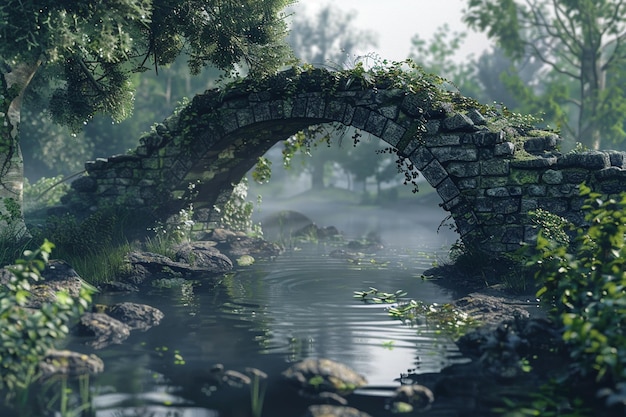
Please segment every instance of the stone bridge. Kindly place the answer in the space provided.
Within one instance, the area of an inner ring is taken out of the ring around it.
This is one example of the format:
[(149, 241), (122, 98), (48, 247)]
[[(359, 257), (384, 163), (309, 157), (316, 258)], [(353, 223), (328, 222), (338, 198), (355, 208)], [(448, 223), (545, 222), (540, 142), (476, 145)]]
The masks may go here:
[(260, 81), (243, 80), (220, 90), (211, 90), (195, 97), (188, 105), (165, 120), (140, 139), (140, 144), (134, 152), (86, 163), (86, 175), (74, 182), (72, 191), (64, 201), (72, 208), (83, 212), (112, 204), (122, 205), (157, 220), (167, 218), (192, 202), (198, 219), (209, 223), (215, 216), (214, 206), (222, 204), (230, 195), (232, 188), (274, 144), (311, 125), (336, 122), (359, 129), (383, 140), (414, 165), (440, 196), (442, 209), (450, 213), (465, 244), (478, 244), (487, 251), (504, 252), (516, 250), (521, 242), (533, 242), (538, 232), (528, 212), (541, 208), (578, 223), (582, 222), (578, 185), (584, 182), (603, 193), (614, 194), (626, 189), (626, 154), (612, 150), (561, 154), (557, 149), (561, 139), (553, 133), (519, 126), (496, 112), (473, 106), (462, 100), (442, 102), (433, 99), (432, 91), (395, 84), (388, 79), (359, 78), (352, 72), (292, 69)]

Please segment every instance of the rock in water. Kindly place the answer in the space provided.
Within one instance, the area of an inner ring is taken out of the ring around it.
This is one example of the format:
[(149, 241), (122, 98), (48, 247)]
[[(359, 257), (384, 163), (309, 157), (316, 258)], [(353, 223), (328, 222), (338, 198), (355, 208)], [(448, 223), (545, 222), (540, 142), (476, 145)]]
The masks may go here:
[(345, 365), (328, 359), (318, 359), (308, 358), (293, 365), (283, 372), (282, 374), (290, 383), (308, 394), (315, 394), (323, 392), (330, 392), (342, 395), (348, 395), (356, 389), (367, 384), (367, 380), (364, 377)]

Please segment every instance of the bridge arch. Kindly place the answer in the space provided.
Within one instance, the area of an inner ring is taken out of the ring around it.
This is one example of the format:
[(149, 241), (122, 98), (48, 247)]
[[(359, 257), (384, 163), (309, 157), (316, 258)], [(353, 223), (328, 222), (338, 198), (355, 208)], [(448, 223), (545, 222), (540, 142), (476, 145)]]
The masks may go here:
[(193, 98), (191, 102), (141, 138), (139, 147), (133, 153), (87, 162), (87, 175), (74, 182), (74, 207), (91, 208), (111, 203), (124, 205), (162, 219), (174, 214), (191, 202), (202, 221), (211, 221), (214, 206), (223, 203), (229, 196), (233, 187), (268, 149), (280, 141), (311, 125), (335, 122), (362, 130), (386, 142), (412, 163), (440, 196), (442, 208), (450, 213), (463, 240), (494, 252), (504, 252), (516, 249), (522, 241), (533, 241), (537, 231), (528, 214), (530, 210), (542, 208), (578, 222), (581, 203), (577, 190), (581, 182), (596, 183), (607, 192), (621, 191), (626, 157), (620, 152), (602, 152), (562, 155), (556, 150), (561, 139), (553, 133), (513, 126), (497, 114), (487, 115), (475, 108), (434, 101), (428, 90), (416, 90), (384, 81), (356, 79), (351, 72), (330, 72), (318, 69), (305, 71), (292, 69), (261, 81), (246, 80), (234, 84), (223, 90), (210, 90)]

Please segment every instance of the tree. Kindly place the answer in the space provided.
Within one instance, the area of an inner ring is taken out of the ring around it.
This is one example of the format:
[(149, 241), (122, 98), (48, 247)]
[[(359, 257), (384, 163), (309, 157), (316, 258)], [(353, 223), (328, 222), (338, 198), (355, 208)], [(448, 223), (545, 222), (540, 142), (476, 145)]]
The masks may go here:
[(22, 212), (23, 163), (18, 140), (21, 105), (30, 82), (44, 67), (50, 82), (55, 88), (50, 97), (49, 110), (53, 120), (77, 131), (97, 113), (108, 114), (116, 121), (126, 118), (132, 111), (133, 93), (129, 77), (135, 73), (169, 64), (182, 54), (187, 54), (190, 71), (196, 75), (204, 66), (211, 65), (231, 73), (237, 64), (243, 64), (252, 75), (271, 71), (286, 60), (288, 48), (284, 42), (285, 22), (281, 11), (291, 0), (120, 0), (113, 2), (102, 0), (47, 1), (39, 0), (5, 0), (0, 7), (0, 114), (4, 123), (0, 128), (0, 230), (16, 239), (26, 233)]
[[(623, 86), (624, 74), (622, 68), (626, 61), (626, 5), (623, 1), (611, 0), (469, 0), (465, 18), (470, 27), (484, 31), (515, 61), (534, 60), (542, 64), (545, 69), (544, 77), (552, 78), (549, 88), (538, 92), (520, 82), (509, 80), (517, 95), (539, 107), (541, 103), (552, 110), (560, 122), (565, 134), (570, 134), (575, 140), (597, 150), (603, 144), (601, 138), (605, 136), (616, 142), (625, 140), (626, 134), (623, 129), (623, 115), (626, 110), (626, 92)], [(571, 123), (569, 117), (573, 112), (575, 116)]]
[[(357, 13), (347, 14), (332, 6), (328, 5), (319, 11), (314, 19), (304, 16), (294, 18), (287, 41), (291, 46), (296, 57), (315, 66), (322, 66), (334, 69), (341, 69), (352, 64), (351, 60), (357, 60), (355, 54), (358, 50), (376, 46), (377, 42), (373, 35), (354, 28), (352, 23)], [(337, 157), (337, 150), (332, 146), (333, 132), (321, 127), (313, 127), (302, 132), (304, 136), (300, 135), (299, 140), (308, 144), (319, 143), (305, 167), (311, 174), (311, 189), (321, 189), (325, 187), (324, 178), (326, 164), (334, 161)]]
[(470, 57), (460, 62), (454, 58), (461, 48), (467, 36), (467, 32), (451, 32), (448, 24), (444, 24), (436, 29), (432, 37), (428, 41), (422, 38), (417, 34), (412, 37), (409, 58), (421, 66), (425, 71), (436, 74), (450, 81), (455, 89), (459, 90), (461, 94), (482, 100), (483, 87), (477, 81), (477, 71), (474, 59)]

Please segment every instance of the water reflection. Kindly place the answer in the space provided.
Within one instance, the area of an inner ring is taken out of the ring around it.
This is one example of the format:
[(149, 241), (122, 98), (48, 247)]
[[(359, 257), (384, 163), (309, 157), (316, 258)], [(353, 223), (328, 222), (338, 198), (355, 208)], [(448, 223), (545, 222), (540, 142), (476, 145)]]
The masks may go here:
[[(258, 368), (270, 375), (264, 415), (279, 417), (301, 415), (307, 406), (292, 392), (290, 401), (285, 400), (286, 387), (281, 382), (280, 373), (295, 361), (309, 357), (326, 357), (346, 364), (369, 378), (369, 387), (353, 395), (353, 401), (384, 396), (398, 386), (400, 374), (412, 369), (419, 373), (439, 371), (442, 367), (461, 359), (454, 345), (444, 336), (425, 326), (412, 328), (390, 319), (384, 305), (362, 303), (353, 298), (353, 292), (375, 286), (385, 291), (406, 290), (409, 297), (429, 302), (446, 303), (452, 298), (447, 291), (419, 277), (421, 271), (432, 264), (430, 248), (390, 250), (382, 254), (365, 258), (357, 264), (327, 256), (334, 246), (313, 245), (308, 249), (287, 254), (273, 261), (259, 261), (252, 267), (225, 276), (216, 282), (208, 279), (199, 285), (168, 289), (154, 289), (147, 295), (128, 295), (116, 299), (99, 300), (106, 302), (132, 301), (151, 304), (166, 313), (161, 325), (146, 332), (133, 334), (124, 344), (110, 347), (100, 352), (107, 365), (105, 373), (96, 379), (98, 416), (249, 416), (249, 389), (221, 385), (211, 375), (211, 368), (218, 363), (229, 369), (240, 371), (250, 366)], [(184, 359), (182, 364), (176, 362), (176, 354)]]

